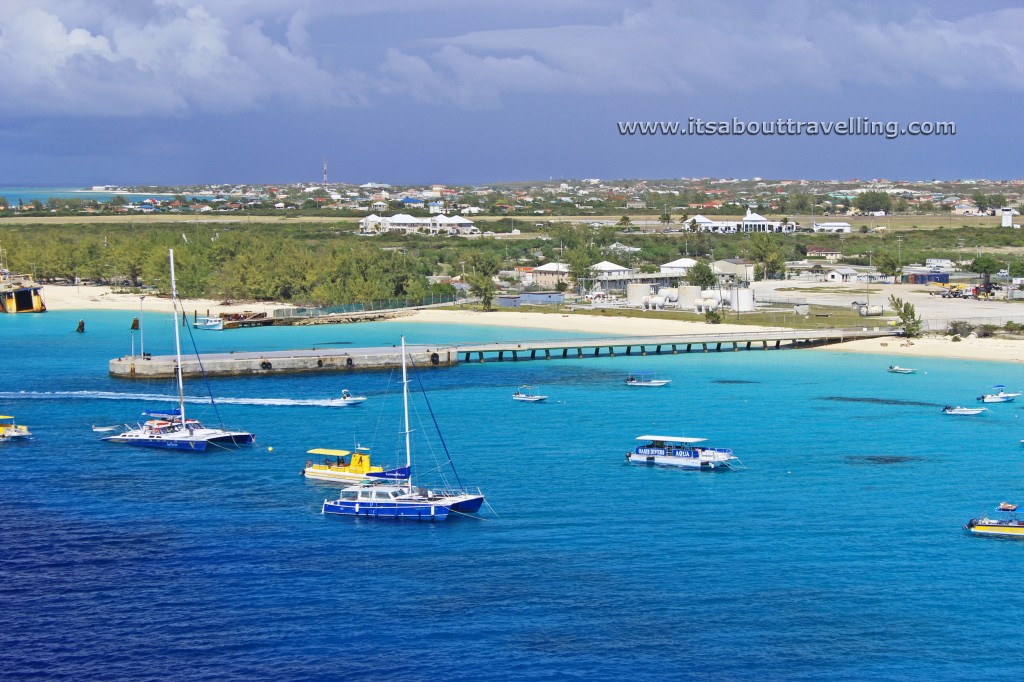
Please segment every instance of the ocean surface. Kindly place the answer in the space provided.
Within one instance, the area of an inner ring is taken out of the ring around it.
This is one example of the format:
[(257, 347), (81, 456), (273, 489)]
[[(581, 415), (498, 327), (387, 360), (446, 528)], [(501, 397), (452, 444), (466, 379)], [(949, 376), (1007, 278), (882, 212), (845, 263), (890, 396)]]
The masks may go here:
[[(119, 195), (131, 200), (137, 201), (148, 197), (161, 198), (170, 198), (174, 195), (155, 193), (112, 192), (96, 191), (86, 188), (58, 187), (0, 187), (0, 197), (6, 198), (10, 206), (17, 206), (19, 200), (26, 204), (34, 200), (38, 200), (44, 203), (50, 198), (61, 199), (73, 199), (94, 200), (102, 202), (108, 201)], [(212, 195), (197, 195), (187, 194), (187, 198), (212, 198)]]
[[(106, 362), (130, 351), (132, 313), (90, 312), (0, 316), (0, 409), (34, 431), (31, 442), (0, 444), (0, 677), (6, 679), (341, 680), (627, 680), (1019, 680), (1024, 670), (1015, 634), (1024, 612), (1014, 581), (1024, 561), (1024, 542), (968, 537), (961, 525), (1003, 500), (1024, 502), (1022, 404), (995, 405), (982, 417), (950, 417), (939, 412), (945, 403), (971, 404), (992, 383), (1024, 388), (1020, 365), (933, 359), (914, 360), (918, 375), (889, 375), (890, 357), (813, 351), (744, 352), (472, 364), (414, 373), (411, 386), (425, 390), (462, 482), (483, 488), (489, 504), (480, 516), (433, 524), (324, 517), (319, 509), (339, 488), (300, 477), (308, 448), (371, 445), (378, 464), (398, 461), (399, 380), (386, 372), (209, 380), (223, 422), (257, 432), (256, 448), (194, 455), (105, 444), (90, 427), (137, 421), (142, 408), (170, 405), (173, 385), (110, 379)], [(535, 331), (394, 322), (195, 333), (199, 351), (335, 347), (445, 342), (556, 337)], [(707, 437), (712, 445), (732, 448), (748, 468), (726, 473), (686, 472), (625, 464), (624, 455), (642, 433)], [(414, 394), (415, 462), (418, 476), (445, 457), (421, 400)], [(172, 353), (172, 316), (152, 313), (143, 318), (146, 352)], [(626, 373), (653, 369), (674, 380), (668, 388), (626, 388)], [(537, 405), (510, 400), (517, 384), (538, 385), (550, 399)], [(344, 387), (369, 399), (356, 408), (325, 407)], [(210, 404), (193, 403), (189, 413), (216, 423)], [(199, 401), (206, 385), (192, 379), (185, 390)], [(80, 317), (87, 333), (73, 333)]]

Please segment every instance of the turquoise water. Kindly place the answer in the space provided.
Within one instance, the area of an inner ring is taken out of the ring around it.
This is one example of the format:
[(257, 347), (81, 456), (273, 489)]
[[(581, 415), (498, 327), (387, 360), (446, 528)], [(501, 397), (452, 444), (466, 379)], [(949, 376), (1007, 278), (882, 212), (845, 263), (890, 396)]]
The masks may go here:
[[(19, 200), (27, 204), (33, 200), (38, 200), (45, 203), (49, 198), (94, 200), (102, 202), (109, 201), (119, 195), (129, 199), (140, 200), (148, 197), (163, 198), (169, 198), (173, 195), (154, 193), (111, 192), (92, 191), (85, 188), (55, 187), (0, 187), (0, 197), (6, 198), (11, 206), (16, 206)], [(212, 195), (193, 195), (189, 194), (188, 197), (211, 198)]]
[[(131, 313), (0, 316), (6, 361), (0, 367), (0, 411), (33, 428), (32, 442), (0, 444), (0, 667), (7, 678), (336, 679), (875, 679), (1020, 679), (1021, 665), (1014, 647), (976, 646), (1016, 624), (1023, 612), (1012, 586), (1024, 543), (967, 537), (962, 523), (1002, 500), (1022, 502), (1021, 405), (993, 405), (986, 416), (957, 418), (939, 413), (945, 403), (969, 404), (990, 384), (1024, 385), (1019, 365), (922, 359), (916, 375), (888, 375), (884, 367), (904, 359), (817, 351), (749, 352), (471, 364), (419, 373), (463, 482), (483, 487), (495, 512), (435, 525), (324, 518), (319, 505), (338, 488), (299, 477), (307, 448), (372, 443), (383, 464), (393, 456), (399, 406), (389, 373), (211, 380), (225, 423), (257, 432), (256, 449), (199, 456), (119, 447), (101, 442), (89, 425), (132, 421), (171, 386), (109, 379), (106, 362), (129, 351)], [(413, 343), (542, 337), (541, 332), (396, 322), (209, 332), (195, 336), (203, 351), (391, 344), (403, 333)], [(653, 432), (705, 437), (738, 453), (748, 469), (719, 474), (652, 469), (623, 463), (637, 435)], [(171, 352), (171, 317), (146, 315), (146, 352)], [(675, 381), (663, 389), (628, 388), (621, 380), (631, 370), (656, 370)], [(370, 398), (359, 408), (331, 408), (294, 402), (336, 397), (343, 387)], [(537, 384), (551, 398), (544, 404), (515, 403), (509, 396), (519, 383)], [(417, 443), (417, 452), (438, 457), (437, 446)], [(195, 405), (193, 411), (212, 422), (209, 406)], [(73, 333), (79, 316), (86, 318), (86, 334)], [(415, 427), (417, 439), (430, 431), (428, 421)]]

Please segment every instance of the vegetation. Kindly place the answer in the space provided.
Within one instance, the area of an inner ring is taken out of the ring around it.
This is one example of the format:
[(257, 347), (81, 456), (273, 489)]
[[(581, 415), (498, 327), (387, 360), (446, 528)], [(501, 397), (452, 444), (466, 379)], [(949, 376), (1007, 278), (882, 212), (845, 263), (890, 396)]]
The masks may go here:
[(889, 304), (899, 319), (904, 331), (904, 335), (908, 338), (914, 338), (921, 335), (922, 325), (922, 320), (917, 316), (915, 308), (911, 303), (904, 301), (892, 294), (889, 299)]
[(699, 261), (687, 271), (687, 280), (690, 285), (700, 287), (702, 290), (714, 287), (718, 280), (710, 265), (704, 261)]
[(963, 320), (954, 320), (947, 323), (946, 334), (958, 337), (967, 336), (973, 332), (974, 328), (971, 323)]

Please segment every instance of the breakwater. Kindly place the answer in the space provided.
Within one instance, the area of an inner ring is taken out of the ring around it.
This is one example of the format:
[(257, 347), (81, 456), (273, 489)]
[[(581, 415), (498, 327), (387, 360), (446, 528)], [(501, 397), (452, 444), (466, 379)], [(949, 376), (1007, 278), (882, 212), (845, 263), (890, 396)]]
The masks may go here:
[[(900, 329), (876, 328), (760, 331), (701, 334), (510, 341), (434, 346), (407, 346), (411, 361), (420, 367), (449, 367), (465, 362), (552, 360), (625, 355), (634, 356), (691, 353), (783, 350), (818, 346), (865, 338), (897, 336)], [(341, 350), (316, 348), (278, 351), (215, 353), (182, 358), (181, 371), (186, 376), (270, 375), (307, 372), (346, 372), (390, 369), (401, 365), (400, 348), (392, 346)], [(130, 355), (109, 360), (109, 375), (120, 378), (157, 378), (174, 376), (178, 366), (175, 356), (136, 356)]]

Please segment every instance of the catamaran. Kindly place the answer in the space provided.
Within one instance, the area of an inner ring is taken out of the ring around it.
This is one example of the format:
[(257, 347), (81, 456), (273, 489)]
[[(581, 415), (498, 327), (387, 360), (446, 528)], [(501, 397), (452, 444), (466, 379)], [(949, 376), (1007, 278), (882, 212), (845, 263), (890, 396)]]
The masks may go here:
[[(142, 424), (116, 435), (104, 437), (104, 441), (140, 447), (161, 448), (203, 452), (211, 445), (223, 447), (249, 445), (255, 442), (255, 435), (248, 432), (205, 427), (199, 420), (186, 418), (179, 330), (175, 321), (176, 372), (178, 396), (178, 409), (144, 414), (150, 418)], [(171, 248), (169, 252), (172, 307), (176, 320), (179, 313), (174, 271), (174, 254)]]
[(706, 447), (701, 445), (707, 439), (678, 436), (642, 435), (636, 438), (641, 444), (636, 446), (634, 450), (626, 454), (627, 462), (704, 470), (727, 469), (733, 468), (739, 461), (731, 449)]
[(484, 495), (478, 490), (472, 492), (464, 488), (431, 489), (413, 485), (410, 433), (407, 364), (405, 341), (403, 336), (401, 348), (405, 450), (406, 458), (405, 466), (395, 470), (393, 475), (380, 477), (393, 479), (395, 483), (368, 483), (344, 487), (337, 500), (324, 500), (322, 510), (324, 514), (386, 518), (396, 518), (433, 521), (445, 520), (452, 513), (467, 514), (477, 512), (484, 502)]

